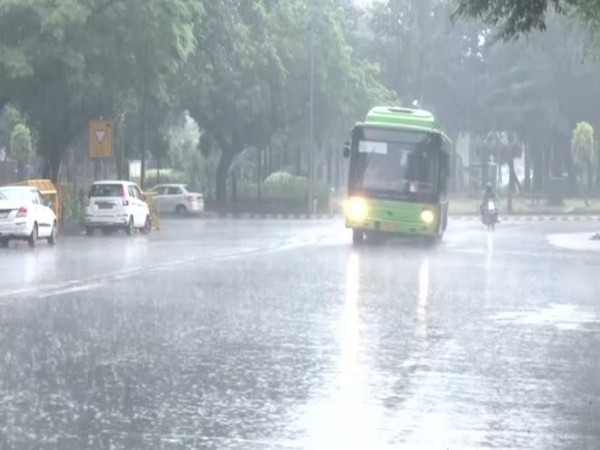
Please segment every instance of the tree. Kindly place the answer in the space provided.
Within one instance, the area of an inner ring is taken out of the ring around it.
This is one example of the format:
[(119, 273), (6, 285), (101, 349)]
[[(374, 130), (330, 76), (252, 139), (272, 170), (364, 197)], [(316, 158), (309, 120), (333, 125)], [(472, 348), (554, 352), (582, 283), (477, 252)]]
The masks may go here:
[[(197, 0), (65, 0), (57, 3), (37, 0), (4, 3), (0, 15), (0, 87), (0, 98), (6, 96), (25, 113), (40, 136), (40, 152), (47, 162), (45, 175), (57, 180), (68, 145), (79, 132), (85, 128), (89, 120), (98, 116), (111, 117), (116, 111), (117, 99), (127, 98), (130, 91), (137, 94), (141, 124), (145, 124), (145, 107), (150, 96), (159, 97), (166, 93), (165, 80), (177, 69), (196, 45), (192, 29), (200, 17), (201, 5)], [(142, 125), (140, 141), (146, 135)]]
[(490, 129), (481, 126), (480, 119), (485, 116), (478, 101), (482, 94), (483, 79), (485, 75), (485, 58), (486, 48), (483, 41), (486, 29), (481, 24), (459, 21), (453, 24), (449, 17), (452, 11), (450, 2), (443, 0), (388, 0), (374, 3), (368, 16), (371, 30), (369, 50), (370, 58), (382, 66), (385, 85), (394, 89), (403, 104), (410, 105), (417, 99), (421, 107), (431, 110), (438, 116), (450, 135), (455, 138), (461, 130), (474, 129), (483, 135)]
[(16, 125), (22, 122), (23, 119), (20, 113), (14, 106), (7, 104), (4, 108), (0, 110), (0, 149), (8, 150), (10, 147), (10, 143), (11, 135)]
[(597, 0), (538, 0), (534, 1), (512, 0), (456, 0), (456, 7), (453, 14), (454, 18), (469, 17), (482, 20), (486, 23), (497, 28), (499, 37), (505, 40), (514, 39), (525, 33), (537, 30), (546, 30), (548, 17), (555, 11), (564, 14), (576, 15), (585, 21), (593, 25), (598, 25), (600, 18), (600, 5)]
[(14, 128), (10, 140), (11, 157), (18, 162), (18, 175), (19, 179), (23, 179), (25, 177), (24, 172), (25, 165), (30, 161), (34, 154), (32, 138), (30, 130), (26, 125), (19, 123)]
[(597, 165), (597, 158), (595, 146), (594, 131), (593, 127), (588, 122), (579, 122), (573, 132), (571, 146), (574, 160), (580, 174), (587, 178), (587, 183), (588, 191), (591, 192), (594, 185), (594, 181)]
[(336, 133), (340, 139), (350, 126), (382, 92), (388, 92), (377, 82), (377, 67), (356, 59), (346, 41), (345, 9), (340, 7), (344, 2), (329, 0), (318, 2), (310, 0), (296, 0), (287, 2), (227, 0), (217, 2), (206, 0), (204, 4), (205, 16), (202, 26), (196, 28), (197, 50), (176, 83), (181, 110), (187, 110), (220, 150), (216, 187), (217, 202), (222, 206), (226, 203), (227, 178), (234, 159), (250, 147), (262, 151), (270, 157), (275, 154), (292, 156), (293, 150), (298, 149), (299, 166), (310, 158), (312, 144), (307, 137), (310, 123), (311, 77), (313, 90), (315, 153), (319, 153), (326, 144), (330, 147)]

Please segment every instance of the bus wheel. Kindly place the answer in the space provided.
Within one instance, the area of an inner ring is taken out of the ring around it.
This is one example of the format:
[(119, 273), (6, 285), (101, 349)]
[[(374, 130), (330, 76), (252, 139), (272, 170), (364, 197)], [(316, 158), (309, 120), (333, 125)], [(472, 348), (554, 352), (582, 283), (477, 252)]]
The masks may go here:
[(364, 242), (365, 238), (365, 234), (363, 230), (355, 229), (352, 230), (353, 234), (353, 244), (356, 245), (362, 245)]

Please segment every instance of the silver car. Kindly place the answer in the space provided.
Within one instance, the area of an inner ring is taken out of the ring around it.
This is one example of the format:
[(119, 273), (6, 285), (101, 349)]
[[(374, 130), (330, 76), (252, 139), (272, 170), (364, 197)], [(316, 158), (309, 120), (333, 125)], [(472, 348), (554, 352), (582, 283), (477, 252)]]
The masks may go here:
[(167, 214), (174, 213), (180, 216), (197, 213), (204, 211), (204, 200), (202, 194), (189, 192), (185, 184), (159, 184), (150, 190), (153, 194), (155, 203), (158, 209), (161, 214)]

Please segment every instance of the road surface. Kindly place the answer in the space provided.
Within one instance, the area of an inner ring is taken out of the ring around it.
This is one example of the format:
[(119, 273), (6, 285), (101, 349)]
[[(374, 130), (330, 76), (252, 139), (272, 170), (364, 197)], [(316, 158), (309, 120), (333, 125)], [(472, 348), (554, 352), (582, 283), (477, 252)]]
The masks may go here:
[(56, 248), (17, 246), (0, 252), (0, 448), (5, 449), (388, 449), (600, 449), (600, 253), (591, 244), (568, 246), (569, 236), (591, 235), (594, 224), (561, 223), (505, 224), (491, 234), (474, 222), (452, 222), (444, 243), (435, 249), (396, 241), (354, 249), (340, 222), (166, 220), (160, 233), (129, 238), (124, 235), (64, 238)]

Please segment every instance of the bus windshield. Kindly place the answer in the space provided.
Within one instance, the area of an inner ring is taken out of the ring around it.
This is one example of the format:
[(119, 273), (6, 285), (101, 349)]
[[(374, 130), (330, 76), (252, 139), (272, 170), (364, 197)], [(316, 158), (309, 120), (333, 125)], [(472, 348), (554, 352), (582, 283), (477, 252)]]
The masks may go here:
[(441, 150), (441, 142), (438, 135), (427, 133), (386, 130), (364, 129), (358, 133), (358, 137), (352, 157), (351, 172), (351, 183), (353, 188), (368, 193), (385, 193), (394, 197), (409, 198), (435, 195), (438, 191), (439, 177), (438, 173)]

